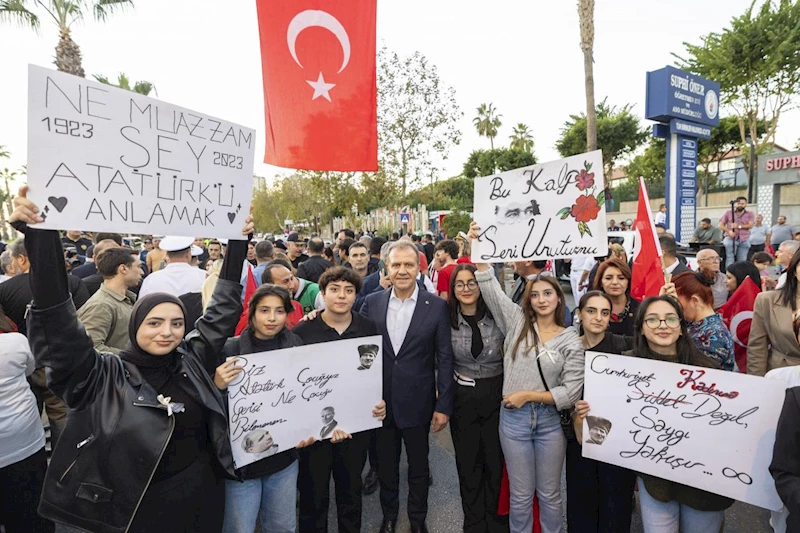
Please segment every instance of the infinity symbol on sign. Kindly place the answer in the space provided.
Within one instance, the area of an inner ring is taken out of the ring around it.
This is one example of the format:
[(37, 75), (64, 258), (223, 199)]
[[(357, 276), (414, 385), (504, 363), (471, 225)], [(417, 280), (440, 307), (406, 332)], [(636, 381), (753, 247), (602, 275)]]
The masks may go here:
[(753, 481), (751, 477), (746, 473), (738, 473), (729, 467), (725, 467), (722, 471), (723, 476), (733, 479), (734, 478), (738, 479), (741, 482), (746, 485), (752, 485)]

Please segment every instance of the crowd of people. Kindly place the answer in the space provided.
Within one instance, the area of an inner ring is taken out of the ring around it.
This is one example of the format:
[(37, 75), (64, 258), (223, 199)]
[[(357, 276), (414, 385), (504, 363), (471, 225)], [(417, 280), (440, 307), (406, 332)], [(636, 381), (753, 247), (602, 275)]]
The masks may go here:
[[(470, 245), (481, 229), (475, 223), (452, 239), (400, 234), (380, 236), (341, 230), (333, 243), (292, 232), (281, 239), (254, 240), (250, 217), (239, 240), (154, 236), (144, 239), (141, 252), (125, 245), (120, 234), (68, 232), (35, 229), (40, 214), (22, 187), (9, 221), (21, 234), (0, 257), (5, 276), (0, 285), (0, 338), (6, 353), (0, 365), (0, 522), (6, 533), (63, 531), (252, 533), (259, 524), (263, 533), (328, 532), (329, 488), (333, 479), (338, 532), (362, 531), (362, 499), (380, 489), (381, 533), (396, 532), (400, 506), (400, 455), (404, 447), (408, 462), (407, 511), (412, 533), (428, 532), (429, 435), (451, 426), (465, 533), (531, 533), (535, 520), (543, 533), (561, 532), (565, 505), (569, 532), (630, 531), (636, 490), (645, 532), (720, 532), (731, 499), (667, 480), (585, 458), (581, 450), (584, 418), (599, 439), (604, 429), (583, 397), (584, 354), (588, 350), (765, 376), (769, 371), (793, 385), (800, 385), (800, 315), (798, 311), (800, 256), (793, 229), (763, 232), (784, 270), (774, 284), (766, 283), (773, 257), (756, 242), (745, 248), (742, 237), (761, 224), (740, 212), (715, 232), (703, 221), (698, 231), (711, 231), (691, 270), (667, 231), (659, 236), (667, 276), (660, 295), (638, 301), (631, 296), (632, 264), (622, 246), (611, 244), (608, 258), (573, 258), (569, 264), (575, 309), (571, 309), (550, 261), (525, 261), (512, 264), (516, 279), (507, 292), (493, 265), (470, 263)], [(238, 469), (234, 465), (228, 431), (227, 387), (242, 371), (236, 356), (374, 335), (383, 336), (383, 399), (371, 412), (383, 424), (378, 430), (349, 434), (338, 427)], [(798, 440), (799, 395), (789, 389), (770, 471), (787, 509), (775, 517), (774, 527), (800, 527)], [(734, 340), (717, 311), (748, 278), (758, 287), (746, 361), (734, 358)], [(505, 471), (508, 479), (508, 517), (500, 512)], [(40, 412), (47, 415), (52, 453), (49, 459)], [(723, 261), (718, 252), (726, 239), (738, 239)], [(566, 502), (562, 501), (564, 467), (566, 471)]]

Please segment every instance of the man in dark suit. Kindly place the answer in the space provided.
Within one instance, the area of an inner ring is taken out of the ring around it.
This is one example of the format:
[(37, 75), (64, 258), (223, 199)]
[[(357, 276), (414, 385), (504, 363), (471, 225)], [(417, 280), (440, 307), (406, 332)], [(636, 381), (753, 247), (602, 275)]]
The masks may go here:
[[(453, 409), (453, 356), (447, 303), (437, 296), (420, 289), (416, 281), (419, 270), (419, 252), (411, 242), (397, 241), (389, 247), (387, 267), (393, 288), (367, 296), (360, 313), (372, 319), (383, 336), (383, 396), (387, 406), (387, 415), (382, 428), (378, 428), (378, 473), (380, 481), (383, 518), (380, 533), (395, 533), (399, 509), (399, 466), (402, 441), (405, 445), (408, 461), (408, 513), (412, 533), (427, 533), (426, 523), (429, 471), (429, 431), (438, 432), (446, 426)], [(434, 371), (438, 362), (438, 377)]]

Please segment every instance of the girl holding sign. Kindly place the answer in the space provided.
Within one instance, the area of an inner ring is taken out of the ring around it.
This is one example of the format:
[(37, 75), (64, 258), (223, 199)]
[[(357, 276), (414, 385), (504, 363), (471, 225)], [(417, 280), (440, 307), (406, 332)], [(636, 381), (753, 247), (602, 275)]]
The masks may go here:
[[(718, 532), (722, 525), (725, 511), (734, 501), (728, 498), (647, 474), (639, 474), (638, 480), (639, 496), (643, 524), (646, 533), (667, 533)], [(719, 365), (699, 351), (686, 328), (683, 312), (678, 301), (670, 296), (662, 295), (644, 300), (635, 316), (633, 350), (622, 354), (678, 364), (718, 369)], [(576, 409), (578, 416), (586, 417), (590, 409), (589, 403), (581, 402)]]
[[(160, 292), (143, 297), (133, 307), (129, 330), (130, 346), (118, 356), (98, 353), (78, 321), (70, 296), (59, 233), (26, 226), (41, 222), (40, 211), (26, 196), (28, 188), (23, 186), (14, 202), (16, 208), (8, 221), (24, 234), (31, 267), (32, 305), (28, 314), (29, 340), (38, 366), (48, 367), (48, 387), (71, 407), (68, 420), (47, 472), (39, 510), (44, 517), (89, 531), (118, 531), (149, 533), (154, 531), (219, 533), (222, 523), (224, 499), (222, 476), (233, 476), (233, 464), (228, 431), (228, 418), (221, 395), (210, 378), (216, 365), (216, 355), (235, 328), (241, 309), (239, 280), (247, 241), (231, 241), (211, 306), (197, 323), (195, 332), (184, 339), (186, 312), (179, 298)], [(248, 217), (243, 236), (253, 231), (252, 217)]]
[[(588, 407), (588, 402), (581, 400), (576, 403), (575, 417), (577, 439), (568, 439), (566, 463), (567, 497), (567, 531), (580, 533), (615, 532), (630, 532), (633, 507), (633, 494), (636, 474), (625, 468), (582, 457), (582, 428), (583, 418), (578, 416), (579, 411)], [(620, 354), (632, 348), (632, 337), (613, 334), (609, 330), (613, 306), (612, 298), (605, 292), (594, 290), (583, 295), (577, 308), (583, 332), (581, 340), (585, 349), (610, 354)]]
[[(564, 296), (557, 280), (551, 277), (538, 277), (528, 281), (520, 307), (513, 303), (500, 287), (487, 263), (477, 265), (476, 279), (488, 308), (504, 336), (504, 361), (503, 398), (500, 416), (500, 440), (508, 471), (510, 488), (510, 529), (512, 533), (531, 533), (533, 525), (533, 498), (535, 492), (540, 502), (540, 525), (543, 533), (561, 532), (563, 516), (561, 490), (561, 476), (566, 454), (565, 430), (571, 431), (571, 423), (567, 416), (562, 430), (562, 411), (569, 411), (580, 397), (584, 372), (584, 349), (576, 329), (565, 326)], [(471, 222), (469, 238), (476, 239), (480, 230), (476, 222)]]

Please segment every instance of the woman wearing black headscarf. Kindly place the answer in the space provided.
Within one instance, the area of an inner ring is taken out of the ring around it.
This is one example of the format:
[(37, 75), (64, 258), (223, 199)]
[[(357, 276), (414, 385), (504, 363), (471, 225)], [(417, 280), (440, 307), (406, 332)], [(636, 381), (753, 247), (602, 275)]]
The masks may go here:
[[(216, 366), (216, 354), (234, 332), (241, 311), (239, 278), (247, 249), (246, 241), (230, 241), (213, 301), (190, 335), (184, 339), (186, 311), (178, 298), (161, 292), (139, 299), (131, 313), (129, 347), (118, 356), (97, 353), (78, 320), (69, 294), (61, 244), (57, 232), (26, 227), (42, 221), (37, 207), (26, 196), (28, 187), (21, 187), (10, 222), (24, 234), (31, 267), (31, 287), (34, 299), (28, 318), (28, 337), (38, 366), (48, 367), (48, 387), (70, 407), (69, 418), (46, 475), (39, 511), (45, 517), (92, 532), (220, 532), (224, 508), (224, 478), (234, 475), (223, 400), (211, 377)], [(243, 234), (253, 231), (249, 216)]]

